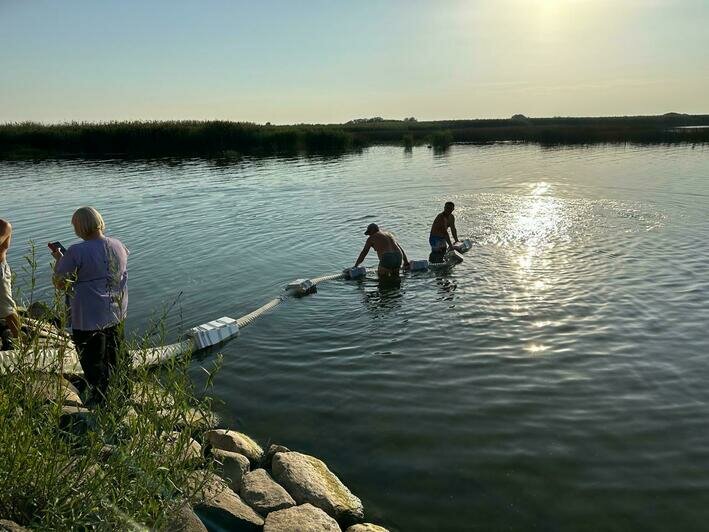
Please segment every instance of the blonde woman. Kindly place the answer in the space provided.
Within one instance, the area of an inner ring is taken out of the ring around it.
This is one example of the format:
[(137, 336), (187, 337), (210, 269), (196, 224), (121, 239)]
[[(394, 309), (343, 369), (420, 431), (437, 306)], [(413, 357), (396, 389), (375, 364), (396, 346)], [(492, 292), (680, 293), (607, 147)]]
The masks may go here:
[(104, 236), (105, 224), (100, 213), (94, 207), (80, 207), (73, 215), (71, 220), (75, 233), (84, 241), (72, 245), (63, 253), (57, 249), (51, 253), (56, 260), (53, 280), (58, 289), (66, 289), (70, 297), (72, 336), (78, 352), (85, 377), (91, 387), (96, 401), (100, 403), (105, 399), (112, 370), (117, 366), (120, 349), (123, 339), (123, 323), (127, 314), (128, 297), (127, 284), (127, 262), (129, 252), (120, 239)]

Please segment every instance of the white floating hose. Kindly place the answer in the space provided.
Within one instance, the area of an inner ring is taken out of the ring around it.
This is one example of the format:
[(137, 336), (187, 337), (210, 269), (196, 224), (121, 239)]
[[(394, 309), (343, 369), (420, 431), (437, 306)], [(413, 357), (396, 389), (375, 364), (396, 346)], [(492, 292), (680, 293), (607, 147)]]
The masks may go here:
[(344, 273), (338, 273), (327, 275), (322, 276), (311, 279), (311, 283), (314, 285), (324, 282), (332, 280), (340, 279), (341, 278), (345, 278), (346, 274)]
[(236, 320), (237, 325), (240, 329), (245, 327), (249, 325), (259, 317), (268, 311), (276, 307), (282, 303), (287, 299), (287, 296), (281, 296), (273, 299), (257, 309)]
[(161, 364), (167, 361), (192, 351), (196, 346), (191, 338), (186, 340), (172, 344), (150, 348), (131, 350), (130, 352), (132, 367), (152, 366)]

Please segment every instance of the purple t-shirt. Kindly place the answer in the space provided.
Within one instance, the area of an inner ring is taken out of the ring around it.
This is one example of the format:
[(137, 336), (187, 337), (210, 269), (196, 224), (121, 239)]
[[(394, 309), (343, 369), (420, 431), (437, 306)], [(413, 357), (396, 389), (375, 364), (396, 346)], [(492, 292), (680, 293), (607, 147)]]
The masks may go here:
[(71, 329), (91, 331), (113, 326), (124, 320), (127, 314), (128, 297), (127, 284), (127, 269), (128, 249), (116, 238), (105, 237), (97, 239), (87, 240), (70, 246), (66, 253), (58, 262), (54, 272), (69, 279), (76, 275), (71, 295)]

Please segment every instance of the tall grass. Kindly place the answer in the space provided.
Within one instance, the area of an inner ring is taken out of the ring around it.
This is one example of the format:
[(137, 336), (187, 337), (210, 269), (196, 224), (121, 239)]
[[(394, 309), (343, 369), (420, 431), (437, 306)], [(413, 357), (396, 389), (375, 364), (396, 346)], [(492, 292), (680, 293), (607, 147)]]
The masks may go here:
[[(202, 487), (189, 480), (192, 471), (206, 465), (199, 453), (195, 453), (191, 436), (201, 433), (210, 414), (210, 400), (194, 388), (187, 372), (190, 356), (170, 361), (157, 372), (144, 368), (132, 369), (127, 361), (127, 350), (149, 340), (134, 340), (124, 347), (123, 363), (114, 372), (105, 404), (90, 411), (77, 412), (66, 404), (66, 382), (59, 378), (65, 370), (63, 356), (55, 357), (48, 363), (44, 355), (47, 331), (43, 323), (24, 320), (22, 336), (17, 340), (17, 358), (13, 370), (0, 375), (0, 517), (34, 528), (49, 530), (88, 529), (112, 530), (149, 529), (171, 529), (171, 518), (183, 504), (195, 501)], [(62, 355), (70, 348), (69, 338), (59, 333), (50, 340)], [(59, 296), (49, 309), (52, 315), (62, 316)]]
[(373, 144), (395, 144), (411, 146), (450, 136), (446, 142), (484, 142), (507, 141), (535, 142), (543, 144), (579, 144), (628, 142), (647, 143), (709, 142), (709, 129), (677, 130), (682, 126), (709, 125), (709, 115), (689, 115), (669, 114), (660, 116), (567, 118), (529, 118), (518, 115), (510, 119), (453, 120), (443, 121), (387, 120), (383, 119), (353, 121), (345, 124), (311, 125), (305, 124), (281, 126), (222, 121), (165, 121), (55, 124), (19, 123), (0, 125), (0, 157), (21, 159), (48, 156), (97, 156), (104, 157), (185, 156), (258, 155), (308, 153), (339, 153)]
[(200, 155), (219, 156), (225, 152), (249, 154), (344, 151), (356, 145), (352, 135), (343, 131), (316, 126), (260, 126), (249, 123), (218, 121), (207, 122), (187, 121), (169, 121), (165, 122), (116, 122), (100, 124), (74, 123), (55, 125), (44, 125), (33, 123), (8, 124), (0, 126), (0, 155), (16, 157), (28, 157), (45, 154), (95, 156), (119, 156)]

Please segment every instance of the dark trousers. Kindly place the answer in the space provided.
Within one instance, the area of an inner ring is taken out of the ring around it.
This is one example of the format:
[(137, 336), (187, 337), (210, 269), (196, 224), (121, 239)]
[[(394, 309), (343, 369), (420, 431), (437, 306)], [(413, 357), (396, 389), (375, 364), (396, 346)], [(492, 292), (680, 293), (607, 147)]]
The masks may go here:
[(86, 380), (100, 394), (98, 398), (105, 398), (107, 394), (109, 381), (113, 372), (120, 362), (122, 345), (124, 340), (123, 325), (118, 325), (99, 330), (87, 331), (72, 329), (72, 336)]

